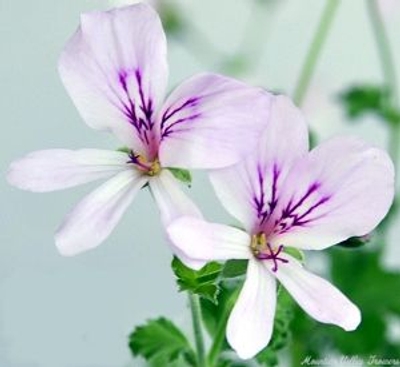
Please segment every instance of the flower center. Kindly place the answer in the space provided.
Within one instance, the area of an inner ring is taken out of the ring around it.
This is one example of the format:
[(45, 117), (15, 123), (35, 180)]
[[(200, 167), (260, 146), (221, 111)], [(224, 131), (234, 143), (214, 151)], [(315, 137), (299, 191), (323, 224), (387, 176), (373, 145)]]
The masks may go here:
[(288, 263), (288, 260), (283, 258), (279, 256), (282, 252), (283, 248), (283, 245), (280, 245), (277, 247), (272, 246), (268, 241), (265, 233), (262, 232), (252, 236), (251, 245), (250, 243), (250, 248), (255, 258), (259, 260), (272, 260), (273, 264), (272, 271), (276, 272), (278, 268), (278, 261), (281, 261), (283, 263)]
[(158, 174), (161, 170), (161, 166), (157, 158), (153, 160), (155, 161), (150, 162), (146, 160), (146, 159), (143, 155), (137, 154), (135, 154), (132, 150), (128, 155), (130, 160), (126, 162), (129, 164), (133, 164), (140, 171), (144, 173), (149, 176), (154, 176)]

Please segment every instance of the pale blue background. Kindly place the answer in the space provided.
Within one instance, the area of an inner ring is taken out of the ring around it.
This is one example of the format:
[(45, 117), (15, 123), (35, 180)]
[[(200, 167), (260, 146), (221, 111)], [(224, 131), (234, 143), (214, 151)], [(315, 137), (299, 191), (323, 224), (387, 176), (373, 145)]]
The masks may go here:
[[(98, 249), (74, 258), (63, 258), (56, 251), (53, 241), (53, 233), (68, 210), (96, 184), (56, 193), (38, 194), (23, 192), (8, 186), (3, 177), (10, 161), (32, 150), (51, 148), (115, 148), (120, 145), (113, 137), (90, 130), (82, 121), (63, 88), (56, 71), (57, 59), (66, 40), (75, 31), (81, 11), (109, 7), (111, 2), (90, 0), (0, 0), (0, 75), (1, 167), (0, 316), (0, 367), (118, 367), (137, 366), (141, 363), (132, 361), (126, 344), (127, 336), (134, 326), (149, 318), (166, 314), (190, 332), (190, 321), (186, 308), (185, 297), (177, 292), (169, 266), (171, 255), (163, 240), (156, 209), (147, 192), (141, 193), (111, 237)], [(212, 40), (216, 49), (228, 54), (242, 48), (256, 61), (252, 71), (241, 75), (243, 79), (273, 89), (291, 93), (324, 3), (320, 0), (291, 1), (275, 0), (272, 6), (252, 5), (252, 0), (181, 0), (183, 15)], [(317, 71), (305, 108), (308, 119), (321, 139), (337, 133), (354, 133), (378, 145), (385, 146), (387, 135), (381, 124), (371, 118), (352, 126), (345, 123), (340, 109), (335, 105), (334, 96), (342, 88), (355, 82), (380, 82), (381, 72), (363, 0), (342, 1), (335, 24)], [(202, 51), (201, 58), (183, 43), (171, 40), (169, 51), (171, 71), (170, 87), (186, 77), (203, 70), (216, 71), (219, 64), (215, 55)], [(215, 199), (204, 175), (196, 174), (192, 194), (200, 203), (208, 218), (229, 221)], [(387, 19), (392, 42), (395, 47), (396, 64), (400, 65), (400, 6), (394, 6)], [(400, 267), (400, 231), (394, 228), (386, 259), (389, 267)], [(250, 16), (254, 17), (248, 38), (243, 40), (244, 29)]]

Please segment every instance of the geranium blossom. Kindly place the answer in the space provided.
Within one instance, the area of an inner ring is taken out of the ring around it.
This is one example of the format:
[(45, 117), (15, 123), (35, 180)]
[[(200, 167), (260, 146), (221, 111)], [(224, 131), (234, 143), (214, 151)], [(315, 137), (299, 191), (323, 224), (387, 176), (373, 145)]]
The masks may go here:
[(166, 41), (160, 20), (156, 12), (149, 5), (139, 4), (104, 12), (97, 11), (82, 15), (80, 27), (66, 45), (59, 62), (59, 69), (62, 80), (73, 101), (87, 124), (93, 129), (112, 131), (128, 148), (128, 152), (87, 149), (74, 151), (62, 149), (37, 151), (12, 164), (8, 177), (10, 183), (22, 189), (41, 192), (63, 189), (107, 177), (111, 178), (81, 201), (68, 216), (56, 234), (56, 244), (63, 255), (72, 255), (97, 246), (110, 234), (139, 190), (147, 183), (160, 209), (163, 222), (167, 223), (178, 215), (188, 214), (200, 217), (198, 209), (181, 190), (176, 180), (167, 168), (199, 169), (225, 167), (237, 162), (257, 142), (260, 131), (264, 129), (269, 114), (270, 95), (258, 88), (252, 88), (230, 78), (212, 74), (203, 74), (192, 77), (177, 87), (163, 103), (168, 75)]
[[(167, 229), (171, 239), (186, 255), (198, 261), (249, 259), (245, 283), (227, 324), (227, 339), (239, 356), (245, 359), (252, 357), (268, 344), (271, 337), (276, 303), (276, 279), (280, 282), (306, 312), (320, 322), (335, 324), (346, 330), (355, 330), (361, 319), (359, 309), (330, 283), (304, 269), (301, 263), (284, 250), (289, 247), (305, 250), (321, 250), (353, 236), (364, 235), (372, 230), (387, 213), (394, 195), (394, 168), (386, 153), (355, 138), (343, 137), (333, 138), (308, 152), (307, 128), (301, 113), (286, 97), (278, 96), (273, 100), (269, 126), (256, 152), (238, 165), (213, 172), (211, 176), (213, 185), (219, 198), (227, 210), (243, 224), (243, 230), (220, 224), (210, 223), (198, 218), (183, 217), (173, 222)], [(357, 276), (357, 268), (352, 275)]]

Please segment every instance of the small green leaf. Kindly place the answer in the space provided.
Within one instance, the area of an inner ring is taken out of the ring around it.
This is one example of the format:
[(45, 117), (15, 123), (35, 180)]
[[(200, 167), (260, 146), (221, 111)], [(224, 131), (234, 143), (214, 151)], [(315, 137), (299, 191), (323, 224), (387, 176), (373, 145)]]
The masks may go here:
[(131, 149), (127, 147), (121, 147), (117, 149), (117, 151), (122, 152), (127, 154), (131, 153)]
[(248, 260), (228, 260), (224, 265), (222, 272), (222, 276), (225, 278), (232, 278), (244, 275), (246, 273), (247, 269)]
[(183, 333), (170, 321), (165, 318), (159, 318), (157, 319), (148, 321), (146, 325), (138, 326), (129, 337), (129, 346), (134, 356), (140, 355), (151, 363), (151, 365), (166, 366), (182, 357), (187, 361), (194, 361), (195, 358), (188, 342)]
[(371, 239), (371, 235), (364, 235), (366, 236), (356, 237), (352, 237), (336, 245), (338, 246), (346, 248), (357, 248), (366, 245)]
[(351, 88), (342, 93), (339, 97), (345, 108), (347, 114), (352, 120), (363, 116), (369, 113), (375, 114), (384, 120), (390, 123), (400, 123), (400, 111), (393, 106), (392, 104), (390, 91), (386, 87), (371, 85), (359, 85)]
[(175, 256), (172, 262), (172, 268), (177, 278), (177, 281), (180, 291), (188, 291), (205, 298), (213, 302), (216, 302), (219, 289), (217, 282), (222, 269), (222, 265), (215, 262), (211, 262), (207, 264), (201, 269), (198, 271), (191, 269), (186, 266)]
[(356, 118), (361, 117), (364, 113), (376, 112), (380, 111), (385, 102), (388, 97), (388, 93), (386, 89), (382, 88), (381, 86), (367, 85), (363, 85), (359, 86), (355, 86), (347, 90), (340, 95), (340, 98), (344, 105), (347, 113), (350, 118)]
[(177, 168), (168, 168), (169, 171), (173, 174), (175, 178), (184, 183), (190, 186), (192, 182), (192, 179), (190, 171), (188, 170)]

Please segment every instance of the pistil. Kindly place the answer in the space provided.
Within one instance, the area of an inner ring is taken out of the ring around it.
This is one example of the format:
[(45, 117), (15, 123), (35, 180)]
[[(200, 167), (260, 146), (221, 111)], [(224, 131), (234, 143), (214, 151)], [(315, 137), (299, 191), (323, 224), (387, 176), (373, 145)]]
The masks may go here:
[(278, 261), (281, 261), (283, 263), (288, 263), (288, 260), (278, 256), (282, 253), (284, 245), (281, 245), (276, 248), (272, 246), (268, 241), (265, 233), (261, 233), (252, 236), (252, 240), (250, 246), (252, 252), (255, 257), (259, 260), (273, 260), (273, 267), (271, 271), (276, 272), (278, 268)]

